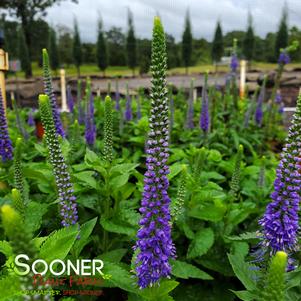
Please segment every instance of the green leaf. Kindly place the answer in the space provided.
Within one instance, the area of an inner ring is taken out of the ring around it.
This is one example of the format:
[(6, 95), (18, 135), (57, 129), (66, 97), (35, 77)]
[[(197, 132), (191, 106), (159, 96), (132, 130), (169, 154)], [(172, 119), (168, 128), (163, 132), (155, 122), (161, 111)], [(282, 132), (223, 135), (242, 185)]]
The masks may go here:
[(124, 174), (119, 175), (110, 179), (110, 183), (111, 189), (116, 190), (114, 189), (119, 188), (127, 183), (129, 178), (129, 174), (128, 173), (124, 173)]
[(200, 177), (203, 181), (206, 180), (212, 179), (215, 180), (220, 181), (225, 179), (226, 178), (222, 175), (214, 171), (208, 171), (210, 172), (204, 171), (203, 170)]
[(243, 233), (237, 236), (226, 236), (226, 238), (232, 241), (241, 241), (257, 239), (259, 238), (257, 233), (255, 232), (245, 232), (247, 233)]
[(168, 176), (169, 180), (170, 180), (180, 173), (181, 172), (183, 168), (183, 164), (176, 163), (170, 166), (170, 172)]
[(91, 234), (94, 228), (97, 221), (97, 217), (87, 222), (80, 226), (80, 233), (79, 235), (80, 239), (76, 240), (74, 244), (73, 249), (75, 252), (75, 257), (77, 258), (86, 244), (88, 244), (90, 241), (89, 237)]
[(119, 221), (108, 220), (104, 218), (103, 217), (100, 221), (101, 226), (106, 230), (106, 231), (115, 233), (129, 235), (127, 236), (134, 237), (136, 233), (136, 232), (135, 228), (127, 226), (118, 222)]
[(73, 175), (74, 177), (84, 184), (85, 184), (95, 189), (97, 189), (97, 182), (95, 178), (94, 177), (94, 171), (84, 171), (77, 173)]
[(4, 241), (0, 241), (0, 253), (4, 254), (7, 258), (12, 255), (12, 248), (10, 244), (9, 243), (9, 242), (2, 240)]
[(216, 163), (221, 161), (222, 157), (220, 152), (216, 150), (209, 150), (208, 161), (211, 161), (216, 162)]
[(86, 149), (86, 153), (84, 159), (85, 163), (89, 166), (92, 167), (90, 166), (100, 165), (101, 163), (101, 161), (97, 154), (91, 150), (87, 147)]
[[(14, 275), (9, 275), (4, 277), (0, 279), (0, 292), (1, 292), (0, 296), (0, 300), (18, 300), (17, 297), (16, 297), (19, 292), (20, 288), (19, 278), (18, 276), (13, 274)], [(11, 298), (14, 297), (13, 299), (8, 299)]]
[(122, 173), (120, 174), (128, 173), (133, 170), (137, 167), (139, 166), (139, 164), (131, 163), (122, 163), (124, 164), (119, 164), (112, 167), (110, 171), (111, 174), (116, 173)]
[(57, 231), (52, 232), (42, 245), (40, 249), (40, 257), (44, 259), (49, 262), (55, 259), (59, 259), (63, 260), (66, 257), (74, 243), (79, 233), (78, 229), (78, 225), (68, 226)]
[(105, 280), (104, 282), (105, 286), (112, 287), (118, 287), (128, 292), (139, 293), (139, 289), (138, 289), (132, 274), (131, 274), (126, 270), (118, 265), (118, 264), (110, 262), (106, 262), (102, 270), (106, 275), (110, 275), (111, 277), (110, 278)]
[(188, 216), (203, 220), (215, 222), (222, 220), (226, 211), (226, 207), (223, 203), (219, 202), (216, 202), (216, 204), (210, 204), (200, 205), (195, 207), (188, 211)]
[(178, 286), (179, 282), (172, 280), (161, 280), (160, 285), (161, 286), (156, 286), (149, 288), (147, 288), (141, 291), (140, 295), (147, 300), (157, 301), (160, 300), (168, 300), (168, 293), (175, 289)]
[(172, 263), (172, 275), (177, 276), (175, 277), (186, 279), (191, 278), (195, 278), (205, 280), (211, 280), (213, 279), (210, 275), (191, 264), (177, 260)]
[(247, 290), (256, 290), (256, 286), (255, 279), (259, 278), (257, 276), (258, 272), (249, 264), (244, 261), (244, 257), (239, 254), (234, 255), (230, 254), (228, 254), (228, 258), (235, 274), (243, 284)]
[(46, 204), (34, 202), (33, 201), (28, 204), (28, 205), (25, 212), (25, 223), (26, 227), (31, 231), (29, 232), (33, 232), (39, 229), (42, 223), (42, 220), (43, 216), (47, 211), (48, 205)]
[(129, 250), (125, 249), (116, 249), (102, 254), (99, 256), (97, 257), (104, 261), (104, 263), (108, 262), (112, 262), (115, 263), (122, 261), (121, 260), (127, 252)]
[(249, 301), (258, 300), (258, 296), (257, 295), (252, 293), (248, 291), (235, 291), (231, 290), (237, 297), (244, 301)]
[(212, 246), (214, 242), (214, 233), (212, 229), (210, 228), (205, 228), (200, 230), (196, 233), (195, 237), (190, 244), (188, 248), (187, 257), (188, 258), (193, 258), (201, 256), (207, 253), (207, 252)]

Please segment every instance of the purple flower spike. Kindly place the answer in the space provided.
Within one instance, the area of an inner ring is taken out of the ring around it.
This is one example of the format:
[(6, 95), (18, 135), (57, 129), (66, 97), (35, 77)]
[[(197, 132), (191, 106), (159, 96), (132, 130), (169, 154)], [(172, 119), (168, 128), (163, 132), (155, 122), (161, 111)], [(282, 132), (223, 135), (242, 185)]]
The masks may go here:
[(96, 138), (96, 127), (94, 119), (94, 98), (91, 92), (90, 93), (90, 94), (88, 106), (86, 114), (85, 127), (85, 135), (86, 143), (91, 146), (93, 146), (95, 142)]
[(33, 118), (34, 113), (33, 109), (31, 109), (28, 115), (28, 118), (27, 123), (30, 127), (34, 127), (35, 125), (34, 116)]
[(169, 207), (170, 203), (170, 199), (167, 192), (169, 184), (167, 176), (169, 169), (167, 162), (169, 156), (168, 151), (169, 122), (168, 109), (168, 101), (166, 85), (166, 56), (165, 35), (159, 18), (156, 16), (153, 33), (152, 54), (152, 79), (151, 102), (150, 131), (146, 149), (147, 157), (146, 162), (147, 170), (144, 176), (144, 190), (140, 208), (141, 218), (139, 223), (140, 227), (137, 234), (138, 239), (134, 248), (137, 250), (136, 265), (135, 269), (138, 280), (138, 284), (140, 288), (144, 288), (155, 285), (162, 277), (169, 277), (171, 270), (169, 259), (175, 257), (175, 249), (171, 237), (171, 217)]
[(237, 69), (239, 65), (239, 61), (236, 54), (233, 54), (231, 58), (230, 66), (231, 70), (231, 72), (236, 73)]
[(126, 121), (131, 121), (133, 116), (132, 115), (132, 101), (131, 97), (128, 93), (127, 91), (126, 100), (126, 108), (125, 110), (124, 117)]
[(207, 86), (206, 79), (205, 77), (205, 82), (203, 87), (202, 96), (202, 103), (200, 119), (200, 127), (204, 133), (208, 133), (209, 131), (210, 122), (209, 109), (209, 105), (207, 91)]
[(257, 104), (255, 112), (255, 120), (256, 124), (260, 127), (262, 126), (263, 116), (263, 107), (262, 109), (264, 98), (265, 100), (265, 86), (266, 82), (264, 79), (264, 81), (261, 88), (260, 93), (257, 100)]
[(301, 95), (299, 95), (297, 109), (292, 122), (286, 142), (281, 155), (281, 159), (276, 172), (276, 178), (274, 184), (274, 191), (271, 195), (272, 202), (268, 204), (264, 216), (259, 222), (262, 228), (263, 240), (261, 244), (265, 253), (272, 255), (279, 251), (284, 251), (290, 255), (298, 249), (298, 233), (300, 229), (298, 211), (299, 213), (301, 174)]
[(284, 65), (289, 64), (291, 60), (289, 55), (286, 51), (282, 51), (279, 56), (278, 60), (278, 64), (280, 65)]
[(280, 91), (277, 91), (275, 99), (275, 103), (277, 104), (281, 104), (282, 100), (282, 97)]
[(69, 111), (72, 113), (74, 112), (74, 100), (72, 95), (70, 86), (68, 86), (67, 89), (67, 103)]
[(0, 90), (0, 155), (2, 159), (2, 163), (3, 162), (9, 161), (13, 159), (13, 149), (11, 141), (8, 133), (8, 129), (6, 116), (4, 108), (3, 99), (1, 89)]

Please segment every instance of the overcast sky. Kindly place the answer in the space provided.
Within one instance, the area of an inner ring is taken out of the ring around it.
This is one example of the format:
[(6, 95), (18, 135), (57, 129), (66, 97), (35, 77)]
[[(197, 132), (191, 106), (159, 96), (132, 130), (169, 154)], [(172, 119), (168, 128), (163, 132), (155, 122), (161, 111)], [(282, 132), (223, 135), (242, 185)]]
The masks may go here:
[[(103, 19), (105, 31), (112, 26), (122, 27), (125, 32), (127, 27), (127, 8), (130, 8), (133, 13), (136, 36), (150, 38), (152, 27), (152, 19), (157, 12), (161, 16), (166, 32), (174, 35), (177, 40), (181, 38), (184, 22), (185, 12), (188, 6), (190, 11), (193, 35), (197, 38), (203, 37), (207, 39), (211, 40), (213, 35), (217, 19), (221, 19), (223, 31), (226, 32), (236, 29), (246, 29), (248, 9), (252, 13), (255, 30), (258, 35), (264, 37), (267, 32), (276, 31), (280, 18), (284, 0), (78, 0), (78, 4), (66, 1), (54, 6), (48, 10), (47, 20), (53, 25), (61, 24), (66, 25), (72, 28), (74, 16), (78, 19), (81, 37), (83, 41), (95, 42), (96, 38), (97, 19), (99, 12)], [(297, 25), (301, 29), (301, 0), (287, 0), (289, 11), (289, 26)]]

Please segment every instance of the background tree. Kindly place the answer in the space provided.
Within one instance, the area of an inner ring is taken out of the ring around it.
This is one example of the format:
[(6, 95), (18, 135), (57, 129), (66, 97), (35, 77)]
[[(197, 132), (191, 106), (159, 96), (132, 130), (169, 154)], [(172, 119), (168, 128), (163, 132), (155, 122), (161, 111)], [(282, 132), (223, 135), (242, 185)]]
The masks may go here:
[(181, 48), (181, 44), (179, 43), (177, 44), (174, 37), (170, 34), (166, 33), (165, 36), (166, 45), (167, 57), (167, 68), (169, 69), (177, 67), (181, 65), (181, 52), (180, 54)]
[(220, 61), (224, 51), (223, 38), (222, 30), (220, 22), (218, 20), (215, 32), (214, 37), (212, 44), (211, 55), (212, 60), (216, 65), (216, 69), (217, 67), (217, 63)]
[(133, 75), (135, 74), (135, 68), (137, 64), (136, 60), (137, 58), (136, 40), (134, 31), (133, 18), (132, 13), (128, 8), (128, 30), (126, 42), (126, 43), (127, 63), (129, 68), (132, 69)]
[(191, 62), (192, 48), (192, 39), (191, 26), (189, 10), (187, 10), (185, 20), (185, 26), (182, 38), (182, 59), (185, 67), (186, 73), (187, 75), (188, 73), (188, 68)]
[(101, 18), (99, 18), (98, 25), (98, 35), (97, 39), (96, 52), (97, 64), (100, 70), (102, 70), (105, 77), (105, 71), (107, 67), (108, 63), (107, 51), (107, 47), (105, 39), (103, 30), (103, 26)]
[(141, 75), (144, 74), (148, 73), (150, 67), (151, 49), (151, 41), (147, 39), (139, 39), (141, 40), (137, 40), (138, 44), (138, 56), (139, 68), (139, 72)]
[[(32, 59), (31, 51), (33, 46), (32, 41), (35, 41), (31, 31), (34, 29), (33, 22), (37, 16), (45, 16), (47, 8), (51, 7), (53, 4), (61, 2), (65, 0), (0, 0), (0, 8), (3, 8), (9, 10), (9, 12), (17, 17), (21, 21), (24, 38), (25, 44), (27, 45), (28, 53), (30, 60)], [(32, 76), (31, 64), (26, 70), (26, 77)], [(73, 2), (77, 3), (77, 0), (70, 0)]]
[[(300, 29), (299, 29), (295, 26), (293, 26), (289, 31), (289, 45), (294, 41), (298, 41), (299, 43), (300, 46), (301, 44), (301, 33)], [(291, 57), (293, 61), (300, 62), (301, 60), (301, 52), (299, 47), (298, 51), (295, 51), (290, 54)]]
[(82, 55), (81, 42), (78, 27), (77, 21), (75, 19), (74, 24), (74, 28), (73, 47), (73, 60), (75, 65), (77, 69), (77, 74), (79, 78), (80, 75), (80, 67), (82, 63)]
[(18, 56), (20, 60), (21, 64), (21, 68), (24, 73), (26, 78), (32, 76), (31, 65), (27, 44), (26, 44), (22, 27), (20, 27), (18, 31)]
[(278, 60), (279, 55), (281, 47), (282, 48), (286, 48), (288, 44), (288, 40), (289, 36), (288, 34), (287, 17), (288, 13), (287, 10), (287, 6), (284, 6), (282, 13), (281, 21), (280, 22), (278, 31), (276, 35), (275, 46), (275, 60)]
[(252, 61), (254, 56), (255, 42), (255, 37), (253, 27), (252, 16), (250, 12), (249, 11), (248, 18), (248, 24), (247, 29), (243, 42), (243, 53), (245, 57), (248, 61), (248, 65), (250, 69), (251, 66), (251, 61)]
[(112, 66), (126, 66), (126, 59), (124, 50), (125, 48), (125, 40), (126, 40), (125, 36), (120, 27), (115, 27), (113, 26), (110, 30), (106, 32), (107, 43), (109, 56), (109, 65)]
[(50, 27), (49, 32), (48, 51), (50, 64), (51, 68), (56, 72), (59, 67), (59, 56), (58, 52), (56, 35), (55, 31), (52, 27), (51, 29)]
[(58, 46), (59, 56), (61, 63), (63, 63), (67, 65), (67, 67), (73, 63), (72, 53), (73, 51), (73, 39), (72, 30), (66, 26), (62, 25), (58, 25), (57, 29), (58, 39)]

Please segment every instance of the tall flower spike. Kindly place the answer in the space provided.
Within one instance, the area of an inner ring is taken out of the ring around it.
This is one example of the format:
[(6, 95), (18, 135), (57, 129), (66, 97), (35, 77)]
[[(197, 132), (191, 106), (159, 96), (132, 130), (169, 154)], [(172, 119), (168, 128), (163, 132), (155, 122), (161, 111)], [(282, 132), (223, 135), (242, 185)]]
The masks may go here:
[(172, 94), (170, 91), (169, 100), (170, 116), (170, 130), (171, 132), (174, 124), (174, 112), (175, 114), (174, 99)]
[(231, 179), (230, 186), (230, 193), (229, 191), (230, 196), (233, 196), (236, 200), (240, 187), (240, 181), (241, 167), (241, 163), (243, 155), (243, 146), (241, 145), (239, 145), (238, 151), (236, 155), (234, 171)]
[(90, 85), (87, 89), (87, 109), (86, 113), (85, 130), (85, 136), (86, 142), (89, 146), (93, 146), (95, 142), (96, 138), (96, 127), (94, 119), (94, 98), (91, 92)]
[(262, 84), (260, 92), (258, 97), (256, 109), (255, 114), (255, 120), (256, 124), (260, 127), (262, 126), (263, 114), (263, 108), (262, 108), (264, 100), (265, 100), (265, 96), (266, 82), (266, 76), (265, 76)]
[(27, 202), (26, 201), (25, 191), (24, 184), (24, 180), (22, 166), (21, 160), (22, 148), (22, 144), (23, 142), (21, 138), (17, 138), (16, 145), (14, 152), (14, 183), (15, 187), (19, 192), (23, 203)]
[(132, 119), (132, 100), (130, 94), (129, 96), (129, 92), (128, 83), (127, 86), (126, 91), (127, 89), (126, 96), (126, 101), (125, 116), (125, 120), (127, 121), (131, 121)]
[(12, 160), (13, 156), (13, 149), (11, 141), (8, 133), (8, 129), (6, 115), (5, 113), (3, 101), (1, 89), (0, 90), (0, 155), (2, 159), (2, 162), (4, 162)]
[(104, 155), (105, 159), (109, 162), (112, 162), (113, 158), (113, 131), (112, 112), (112, 102), (110, 96), (106, 96), (105, 100), (104, 119), (105, 117), (104, 124)]
[(168, 101), (166, 83), (166, 57), (165, 34), (160, 19), (155, 17), (154, 22), (152, 48), (152, 62), (151, 66), (152, 76), (151, 101), (150, 131), (146, 149), (147, 155), (146, 163), (147, 169), (144, 176), (144, 191), (140, 211), (142, 215), (139, 223), (140, 227), (137, 234), (137, 241), (134, 249), (137, 249), (136, 266), (136, 274), (138, 278), (138, 284), (140, 288), (144, 288), (154, 285), (163, 277), (169, 277), (171, 270), (169, 259), (175, 257), (175, 249), (171, 237), (171, 219), (169, 207), (170, 203), (170, 199), (167, 192), (169, 184), (167, 176), (169, 169), (167, 162), (169, 156), (168, 151), (169, 122), (168, 117)]
[[(28, 264), (32, 264), (37, 257), (38, 252), (36, 247), (32, 239), (32, 234), (25, 225), (21, 216), (20, 213), (9, 205), (8, 204), (2, 206), (0, 211), (1, 215), (2, 224), (5, 232), (9, 239), (10, 244), (12, 247), (12, 251), (14, 255), (22, 254), (26, 254), (29, 258)], [(20, 290), (24, 291), (27, 290), (32, 290), (33, 278), (33, 273), (31, 272), (28, 274), (20, 277)], [(54, 299), (50, 295), (42, 295), (38, 296), (38, 300), (35, 296), (31, 298), (27, 295), (25, 296), (29, 297), (22, 300), (33, 300), (50, 301)], [(46, 290), (49, 286), (48, 284), (44, 286), (38, 285), (34, 288), (37, 290)], [(16, 299), (12, 298), (14, 300), (19, 300), (17, 293), (16, 295)], [(13, 194), (16, 192), (12, 192)]]
[(73, 190), (69, 172), (63, 156), (61, 148), (55, 128), (50, 109), (49, 99), (47, 95), (39, 95), (39, 104), (41, 117), (43, 125), (45, 132), (47, 148), (48, 148), (50, 162), (52, 166), (59, 197), (60, 212), (62, 220), (61, 224), (65, 227), (69, 226), (76, 223), (78, 219), (76, 199)]
[(120, 109), (120, 94), (119, 90), (118, 79), (116, 79), (115, 84), (115, 100), (116, 102), (115, 107), (116, 111), (119, 111)]
[[(299, 94), (296, 110), (292, 123), (289, 129), (288, 136), (281, 154), (281, 159), (276, 172), (276, 178), (274, 182), (274, 190), (271, 196), (272, 202), (268, 204), (264, 215), (259, 222), (262, 228), (262, 233), (263, 237), (262, 246), (263, 251), (270, 255), (274, 254), (278, 251), (284, 251), (290, 255), (298, 249), (298, 233), (300, 229), (298, 217), (300, 198), (301, 168), (300, 170), (301, 160), (300, 154), (301, 148), (301, 94)], [(289, 267), (293, 269), (292, 260), (289, 260)]]
[(188, 106), (187, 110), (186, 123), (186, 127), (189, 129), (193, 129), (194, 127), (193, 119), (194, 115), (193, 100), (193, 95), (194, 81), (195, 80), (191, 79), (189, 93)]
[(185, 165), (183, 165), (183, 170), (182, 168), (181, 176), (178, 188), (176, 200), (173, 202), (172, 203), (171, 213), (172, 219), (173, 221), (177, 221), (180, 216), (182, 215), (184, 206), (186, 193), (187, 177), (187, 166)]
[(200, 127), (204, 133), (208, 133), (209, 132), (210, 120), (209, 111), (209, 107), (207, 91), (207, 80), (208, 76), (209, 75), (205, 74), (204, 84), (202, 92), (202, 102), (200, 120)]
[(74, 112), (74, 102), (73, 97), (72, 95), (70, 86), (68, 84), (67, 91), (67, 103), (69, 111), (72, 113)]
[(265, 281), (265, 285), (263, 290), (261, 290), (262, 294), (262, 298), (259, 300), (266, 301), (271, 301), (269, 300), (278, 301), (285, 301), (285, 275), (287, 263), (287, 257), (288, 257), (286, 253), (282, 251), (278, 251), (275, 255), (271, 260), (267, 273), (267, 276)]
[(14, 188), (13, 190), (12, 188), (12, 199), (13, 207), (15, 208), (22, 218), (24, 218), (25, 212), (25, 207), (24, 198), (23, 200), (21, 194), (19, 190)]
[(266, 158), (264, 155), (261, 160), (259, 175), (258, 180), (258, 186), (259, 188), (263, 188), (265, 184), (265, 180), (266, 166)]
[(136, 98), (137, 108), (137, 121), (138, 121), (140, 120), (142, 116), (141, 109), (141, 98), (139, 94)]
[(42, 49), (43, 59), (43, 71), (44, 91), (46, 95), (48, 95), (50, 102), (52, 113), (53, 118), (55, 126), (56, 132), (63, 137), (65, 137), (65, 133), (62, 124), (57, 106), (55, 94), (54, 95), (52, 84), (52, 80), (50, 68), (49, 63), (49, 59), (48, 54), (46, 49)]
[(82, 84), (81, 80), (78, 80), (77, 85), (77, 102), (78, 118), (78, 122), (81, 126), (82, 125), (85, 123), (85, 114), (82, 105)]
[(28, 138), (28, 133), (27, 133), (23, 123), (20, 116), (19, 109), (17, 103), (15, 99), (12, 99), (12, 103), (15, 114), (17, 127), (18, 128), (20, 133), (25, 140), (29, 139)]
[(30, 127), (34, 127), (35, 126), (34, 115), (33, 117), (34, 113), (33, 109), (32, 108), (29, 112), (28, 116), (27, 123)]

